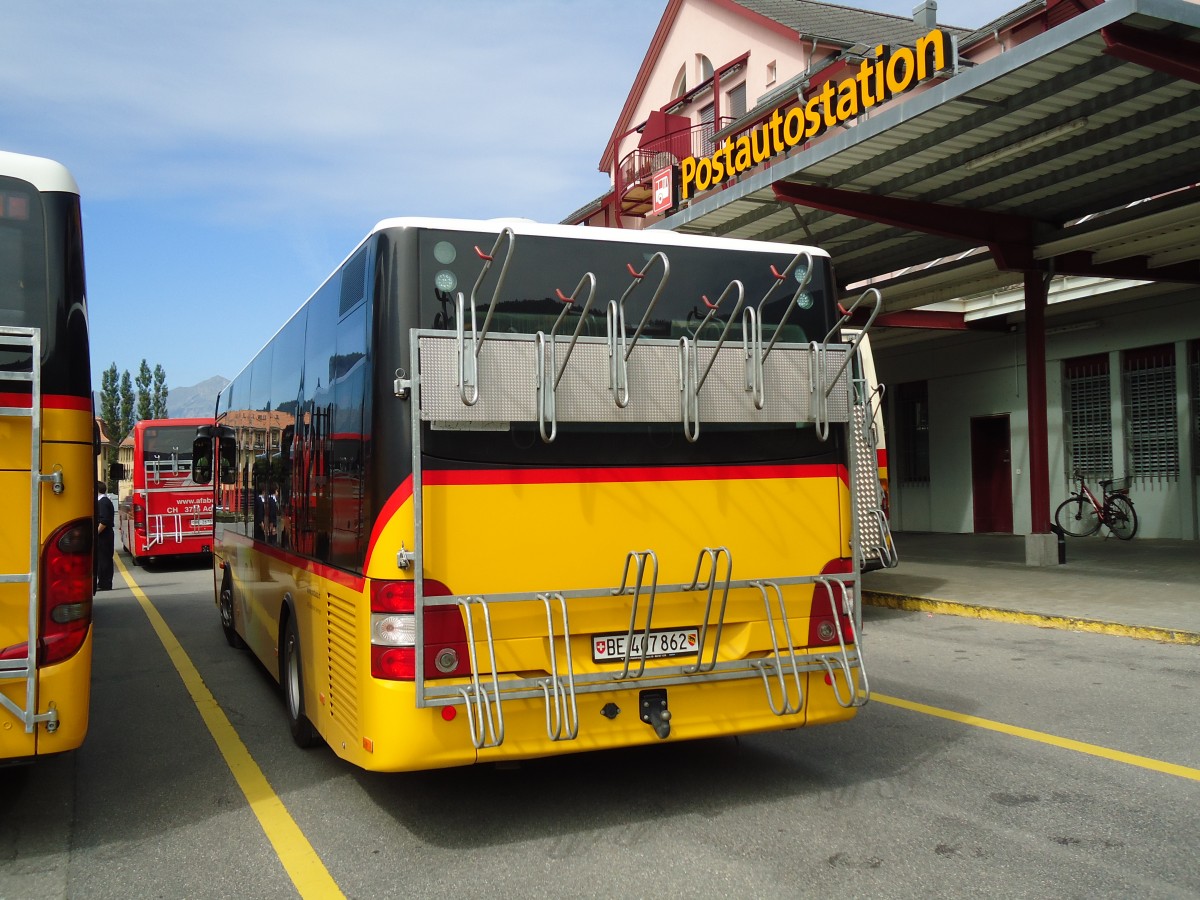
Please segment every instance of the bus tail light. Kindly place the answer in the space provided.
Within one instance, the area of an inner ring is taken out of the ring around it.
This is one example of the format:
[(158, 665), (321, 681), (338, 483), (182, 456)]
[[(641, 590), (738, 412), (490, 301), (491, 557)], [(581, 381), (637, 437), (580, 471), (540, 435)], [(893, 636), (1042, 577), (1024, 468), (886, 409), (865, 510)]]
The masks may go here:
[[(854, 643), (855, 637), (852, 620), (841, 608), (844, 598), (839, 590), (834, 592), (836, 596), (831, 597), (830, 590), (818, 582), (814, 587), (810, 615), (809, 646), (839, 645), (836, 613), (840, 620), (842, 641), (846, 644)], [(852, 560), (840, 558), (829, 561), (823, 569), (821, 574), (830, 575), (842, 574), (852, 571)]]
[[(78, 520), (61, 527), (50, 537), (43, 548), (40, 576), (39, 604), (40, 612), (40, 636), (36, 663), (41, 667), (64, 661), (74, 655), (83, 645), (91, 624), (94, 577), (92, 559), (92, 525), (90, 520)], [(28, 652), (28, 643), (23, 643), (0, 649), (0, 659), (15, 659), (24, 657)]]
[[(371, 660), (373, 677), (386, 680), (415, 680), (416, 628), (414, 582), (407, 581), (371, 581)], [(423, 616), (424, 634), (424, 678), (437, 678), (470, 674), (470, 659), (465, 627), (458, 606), (425, 607)], [(442, 583), (427, 578), (423, 583), (425, 596), (450, 596), (453, 592)]]
[(137, 532), (142, 533), (146, 532), (146, 523), (145, 506), (135, 500), (132, 504), (132, 511), (134, 527)]

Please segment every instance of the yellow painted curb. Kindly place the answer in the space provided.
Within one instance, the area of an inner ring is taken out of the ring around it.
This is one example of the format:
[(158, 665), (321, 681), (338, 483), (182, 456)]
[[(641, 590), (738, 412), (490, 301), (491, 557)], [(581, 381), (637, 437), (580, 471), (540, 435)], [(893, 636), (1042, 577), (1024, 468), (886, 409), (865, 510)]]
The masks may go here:
[(1119, 636), (1177, 644), (1200, 645), (1200, 633), (1147, 626), (1136, 626), (1075, 617), (1038, 614), (886, 592), (863, 591), (863, 601), (866, 605), (900, 610), (919, 611), (1042, 627)]

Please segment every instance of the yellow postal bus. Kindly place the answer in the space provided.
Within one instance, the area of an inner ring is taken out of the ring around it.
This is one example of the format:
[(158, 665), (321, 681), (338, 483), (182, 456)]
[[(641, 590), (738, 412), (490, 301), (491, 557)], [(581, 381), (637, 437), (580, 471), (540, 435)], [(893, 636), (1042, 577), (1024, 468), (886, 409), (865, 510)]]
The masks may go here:
[(82, 743), (88, 726), (92, 649), (92, 557), (95, 475), (92, 402), (79, 194), (71, 174), (57, 162), (0, 151), (0, 496), (4, 496), (5, 514), (0, 519), (0, 764), (74, 749)]
[(380, 223), (218, 397), (214, 426), (202, 428), (192, 458), (216, 462), (195, 479), (212, 478), (240, 499), (219, 511), (214, 546), (215, 601), (230, 644), (247, 646), (280, 681), (293, 737), (303, 747), (323, 740), (341, 757), (368, 770), (413, 770), (816, 725), (849, 719), (869, 697), (860, 633), (859, 574), (864, 565), (894, 561), (875, 466), (873, 388), (862, 376), (862, 336), (844, 340), (840, 328), (859, 305), (878, 306), (874, 291), (839, 311), (828, 255), (818, 249), (673, 234), (509, 223), (394, 218)]

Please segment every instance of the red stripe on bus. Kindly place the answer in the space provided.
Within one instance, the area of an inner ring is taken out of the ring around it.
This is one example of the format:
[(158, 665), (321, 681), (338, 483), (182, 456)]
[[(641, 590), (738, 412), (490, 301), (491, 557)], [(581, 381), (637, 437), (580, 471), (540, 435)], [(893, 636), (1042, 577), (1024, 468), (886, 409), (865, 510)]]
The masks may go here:
[(383, 529), (398, 512), (401, 507), (412, 497), (413, 478), (409, 474), (387, 500), (376, 519), (367, 545), (365, 559), (365, 567), (368, 568), (374, 549)]
[(424, 472), (425, 483), (434, 486), (457, 485), (546, 484), (750, 480), (844, 477), (844, 467), (836, 464), (803, 465), (799, 464), (763, 464), (746, 466), (717, 465), (686, 467), (637, 467), (619, 468), (432, 470)]
[(290, 566), (296, 567), (361, 593), (365, 588), (366, 581), (364, 576), (350, 573), (284, 550), (278, 547), (260, 542), (227, 528), (222, 539), (225, 543), (251, 547), (258, 553), (273, 558)]
[[(42, 409), (70, 409), (92, 413), (91, 399), (69, 395), (42, 394)], [(7, 392), (0, 392), (0, 406), (19, 408), (30, 408), (32, 394)]]

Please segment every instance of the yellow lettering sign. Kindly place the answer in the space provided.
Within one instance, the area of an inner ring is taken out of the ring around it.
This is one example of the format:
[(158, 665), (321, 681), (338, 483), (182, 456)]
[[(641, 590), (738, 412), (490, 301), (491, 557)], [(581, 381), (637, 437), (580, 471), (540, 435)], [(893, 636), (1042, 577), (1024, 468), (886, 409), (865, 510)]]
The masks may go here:
[(955, 64), (953, 43), (941, 29), (934, 29), (917, 41), (915, 48), (901, 47), (892, 52), (884, 45), (876, 46), (874, 58), (863, 60), (856, 72), (836, 85), (829, 79), (801, 106), (794, 106), (785, 113), (775, 110), (767, 120), (747, 135), (728, 137), (710, 156), (683, 158), (680, 168), (680, 199), (686, 200), (744, 172), (774, 156), (820, 135), (829, 128), (858, 117), (865, 111), (911, 88)]

